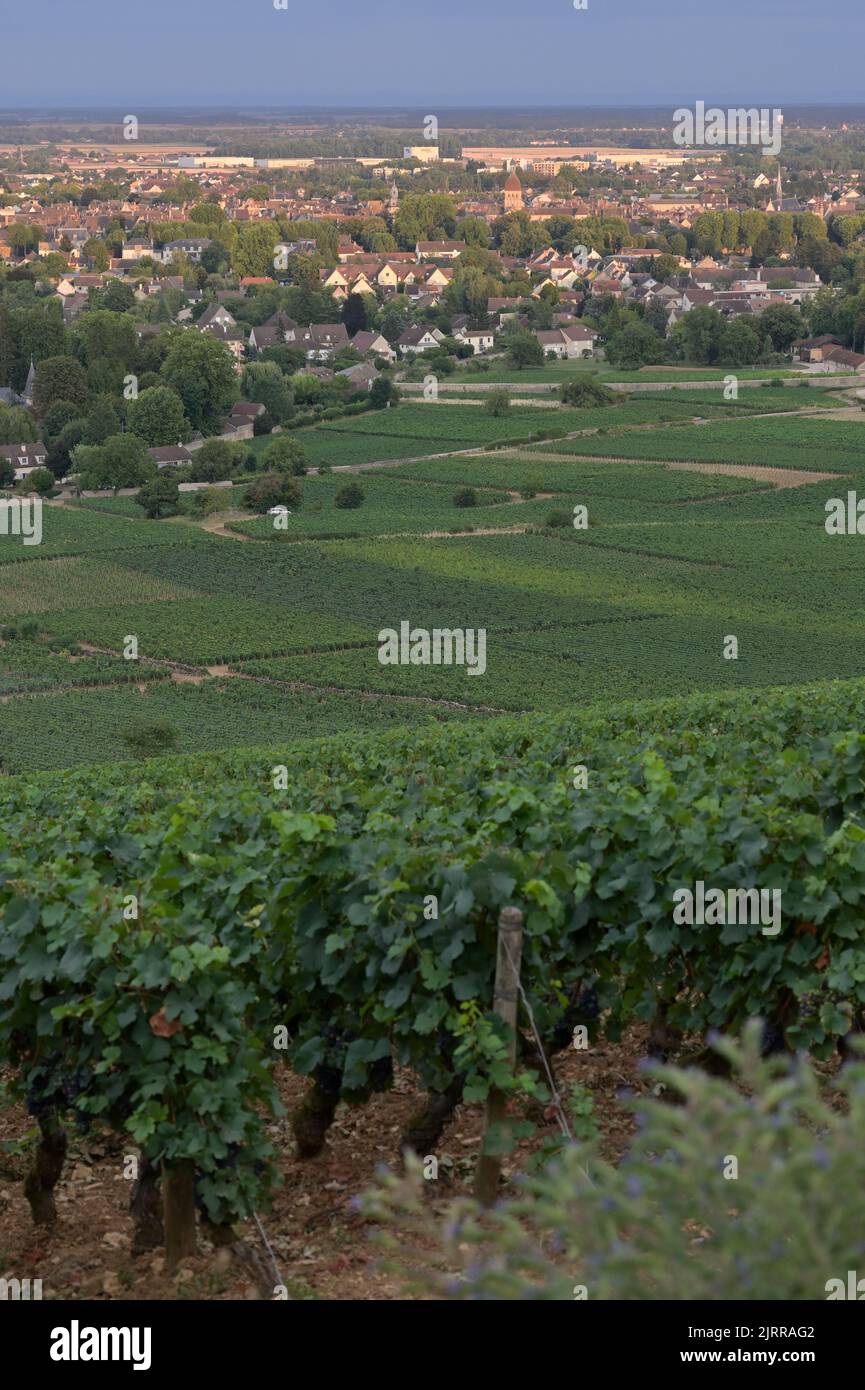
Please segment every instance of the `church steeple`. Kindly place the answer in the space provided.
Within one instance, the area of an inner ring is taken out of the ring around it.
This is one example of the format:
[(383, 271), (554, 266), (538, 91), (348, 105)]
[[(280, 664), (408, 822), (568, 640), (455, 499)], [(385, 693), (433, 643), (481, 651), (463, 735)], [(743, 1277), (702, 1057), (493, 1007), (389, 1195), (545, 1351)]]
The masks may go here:
[(399, 190), (395, 180), (392, 183), (390, 193), (389, 208), (391, 213), (395, 213), (397, 211), (399, 203)]
[(782, 174), (782, 169), (779, 162), (777, 171), (776, 190), (776, 200), (777, 206), (776, 210), (780, 212), (783, 199)]
[(31, 405), (33, 400), (33, 392), (35, 381), (35, 367), (32, 355), (23, 394), (23, 399), (26, 405)]

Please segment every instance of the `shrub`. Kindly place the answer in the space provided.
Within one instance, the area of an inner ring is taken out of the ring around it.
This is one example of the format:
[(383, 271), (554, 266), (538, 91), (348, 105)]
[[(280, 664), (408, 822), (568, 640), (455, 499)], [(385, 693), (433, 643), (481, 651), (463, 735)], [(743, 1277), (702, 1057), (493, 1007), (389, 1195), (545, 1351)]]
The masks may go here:
[(617, 394), (609, 389), (602, 383), (588, 379), (578, 378), (566, 382), (561, 385), (559, 392), (561, 402), (569, 406), (588, 407), (608, 406), (616, 404), (618, 399)]
[(147, 517), (153, 519), (176, 514), (179, 509), (179, 488), (176, 479), (163, 475), (155, 478), (141, 487), (135, 499), (136, 503), (143, 508)]
[(26, 483), (27, 488), (34, 491), (42, 497), (50, 497), (54, 495), (57, 480), (54, 474), (50, 469), (41, 467), (35, 469), (29, 476)]
[(155, 757), (172, 750), (176, 747), (177, 733), (173, 725), (163, 719), (152, 721), (139, 721), (128, 728), (122, 735), (124, 741), (135, 755), (142, 758)]
[(245, 505), (251, 510), (262, 514), (268, 512), (273, 506), (285, 506), (289, 508), (298, 508), (301, 503), (301, 486), (291, 477), (283, 473), (261, 474), (247, 485), (244, 495)]
[(511, 407), (511, 398), (509, 392), (505, 389), (496, 389), (489, 392), (485, 401), (484, 406), (487, 413), (495, 417), (500, 417), (508, 413)]
[(570, 524), (571, 518), (567, 512), (563, 510), (553, 510), (547, 517), (545, 523), (546, 527), (556, 528), (565, 527)]
[(356, 483), (350, 483), (343, 487), (335, 494), (334, 501), (335, 506), (342, 509), (352, 509), (360, 507), (364, 500), (364, 494), (362, 488)]
[(193, 512), (198, 515), (207, 516), (219, 512), (229, 510), (232, 505), (231, 490), (212, 487), (208, 487), (192, 495), (191, 506)]
[(466, 487), (457, 490), (453, 498), (453, 506), (462, 508), (469, 507), (473, 507), (477, 505), (477, 494), (474, 488)]
[(303, 476), (307, 473), (308, 457), (306, 451), (298, 441), (282, 434), (271, 441), (264, 449), (261, 456), (262, 466), (267, 472), (285, 472), (295, 476)]
[(740, 1084), (693, 1069), (654, 1067), (651, 1072), (683, 1103), (671, 1106), (645, 1094), (632, 1103), (639, 1129), (618, 1168), (602, 1158), (583, 1096), (575, 1106), (582, 1133), (538, 1173), (518, 1178), (517, 1191), (483, 1213), (472, 1200), (458, 1200), (441, 1216), (423, 1198), (416, 1165), (408, 1178), (385, 1177), (363, 1202), (366, 1214), (382, 1224), (389, 1265), (411, 1287), (451, 1300), (712, 1300), (803, 1301), (842, 1297), (848, 1271), (865, 1268), (865, 1240), (860, 1224), (843, 1216), (860, 1209), (865, 1170), (865, 1068), (860, 1061), (844, 1069), (839, 1084), (846, 1104), (843, 1110), (821, 1091), (823, 1081), (804, 1060), (760, 1059), (761, 1024), (751, 1023), (740, 1046), (727, 1041), (715, 1044)]

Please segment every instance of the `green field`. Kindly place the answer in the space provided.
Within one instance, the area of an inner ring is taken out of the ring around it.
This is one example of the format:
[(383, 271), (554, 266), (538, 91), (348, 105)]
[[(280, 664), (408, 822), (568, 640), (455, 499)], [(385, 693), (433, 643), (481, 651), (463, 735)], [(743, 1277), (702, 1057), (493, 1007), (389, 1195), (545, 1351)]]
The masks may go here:
[(171, 682), (150, 682), (145, 692), (112, 689), (32, 696), (3, 708), (4, 747), (0, 755), (0, 771), (9, 774), (127, 759), (133, 756), (122, 735), (143, 724), (167, 721), (175, 731), (177, 754), (212, 752), (233, 744), (272, 745), (297, 742), (315, 730), (320, 735), (383, 730), (410, 722), (414, 724), (460, 716), (443, 707), (373, 700), (359, 700), (339, 694), (292, 690), (284, 685), (260, 684), (238, 678), (228, 681), (209, 681), (200, 686), (179, 686)]
[[(800, 418), (795, 419), (722, 421), (706, 426), (672, 428), (633, 435), (621, 433), (553, 443), (552, 452), (581, 455), (656, 460), (732, 463), (832, 472), (854, 473), (865, 466), (865, 417), (863, 413), (862, 422)], [(535, 451), (544, 446), (532, 446)]]
[(361, 507), (346, 509), (336, 506), (335, 497), (351, 481), (339, 473), (307, 477), (302, 482), (302, 505), (286, 519), (286, 529), (278, 529), (270, 516), (232, 524), (232, 529), (260, 540), (289, 541), (298, 537), (370, 535), (405, 532), (422, 532), (476, 527), (507, 526), (515, 521), (506, 491), (490, 483), (481, 484), (476, 506), (469, 508), (455, 507), (453, 499), (456, 488), (431, 482), (425, 486), (388, 472), (380, 474), (365, 474), (358, 480), (364, 496)]
[[(0, 565), (18, 563), (23, 560), (36, 561), (55, 556), (100, 555), (110, 551), (162, 545), (195, 544), (202, 540), (201, 534), (193, 528), (175, 521), (153, 523), (144, 519), (141, 508), (135, 507), (136, 519), (125, 519), (120, 523), (119, 516), (57, 504), (49, 504), (42, 508), (42, 539), (39, 545), (24, 545), (20, 537), (0, 533)], [(126, 518), (131, 498), (123, 498), (120, 516)]]
[[(507, 439), (526, 440), (549, 431), (569, 432), (688, 421), (694, 417), (719, 418), (763, 411), (780, 412), (838, 405), (802, 388), (779, 389), (759, 387), (740, 392), (737, 401), (725, 401), (720, 390), (688, 390), (622, 395), (615, 404), (604, 407), (566, 408), (543, 397), (532, 397), (541, 404), (526, 406), (516, 396), (506, 414), (493, 417), (482, 405), (461, 403), (457, 394), (434, 403), (408, 397), (395, 409), (338, 419), (292, 432), (292, 437), (305, 448), (312, 466), (345, 466), (484, 447)], [(251, 445), (258, 452), (267, 447), (268, 439), (262, 436)]]
[[(5, 769), (58, 767), (132, 756), (123, 734), (141, 717), (173, 727), (177, 749), (189, 753), (415, 723), (420, 718), (489, 717), (492, 712), (604, 707), (612, 700), (738, 689), (859, 675), (863, 669), (861, 591), (865, 568), (861, 537), (825, 534), (825, 501), (865, 481), (865, 423), (785, 414), (820, 397), (800, 389), (755, 388), (748, 400), (725, 404), (710, 390), (630, 399), (609, 408), (583, 411), (516, 407), (502, 419), (468, 405), (417, 403), (328, 423), (295, 436), (353, 459), (420, 457), (359, 476), (364, 504), (348, 511), (334, 505), (345, 474), (302, 477), (302, 501), (282, 532), (266, 517), (231, 522), (237, 537), (205, 533), (198, 524), (131, 517), (130, 498), (89, 507), (46, 507), (44, 544), (26, 549), (14, 537), (3, 540), (0, 703)], [(485, 630), (486, 671), (473, 677), (457, 665), (383, 666), (378, 659), (378, 633), (407, 621), (414, 627)], [(730, 463), (842, 474), (804, 487), (779, 489), (767, 480), (713, 472)], [(606, 433), (445, 458), (429, 457), (542, 429), (600, 428)], [(477, 506), (456, 508), (453, 495), (464, 486), (477, 490)], [(703, 473), (662, 467), (675, 460), (709, 465)], [(588, 508), (588, 530), (571, 525), (577, 505)], [(122, 659), (129, 636), (138, 640), (139, 661)], [(738, 638), (738, 659), (724, 659), (724, 640)], [(186, 668), (187, 684), (172, 679), (171, 663)], [(704, 426), (687, 423), (702, 410), (714, 415)]]
[(457, 371), (446, 379), (452, 382), (481, 380), (491, 383), (524, 382), (560, 382), (584, 375), (592, 376), (600, 380), (630, 382), (663, 381), (723, 380), (724, 376), (733, 372), (742, 379), (771, 379), (777, 377), (795, 377), (803, 374), (788, 368), (768, 368), (672, 367), (629, 370), (614, 367), (599, 359), (577, 359), (569, 361), (548, 361), (541, 366), (518, 369), (499, 359), (491, 361), (490, 371)]
[[(753, 491), (754, 484), (745, 479), (719, 474), (707, 475), (672, 472), (660, 466), (634, 467), (628, 464), (614, 465), (591, 460), (546, 457), (535, 460), (530, 452), (518, 454), (498, 451), (479, 457), (428, 460), (404, 464), (388, 476), (444, 484), (466, 483), (476, 487), (493, 487), (573, 494), (574, 503), (587, 496), (642, 500), (649, 503), (686, 503), (692, 500)], [(377, 475), (366, 474), (363, 485)], [(558, 505), (561, 499), (552, 499), (548, 506)], [(550, 447), (558, 452), (558, 444)]]

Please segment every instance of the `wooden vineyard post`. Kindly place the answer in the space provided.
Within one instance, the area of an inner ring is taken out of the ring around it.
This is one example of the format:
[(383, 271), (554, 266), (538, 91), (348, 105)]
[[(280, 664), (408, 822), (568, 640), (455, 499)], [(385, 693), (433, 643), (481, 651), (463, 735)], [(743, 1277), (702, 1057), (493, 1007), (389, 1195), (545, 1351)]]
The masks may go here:
[(196, 1255), (195, 1168), (191, 1161), (184, 1160), (165, 1170), (163, 1176), (163, 1193), (166, 1260), (166, 1272), (172, 1272), (182, 1258)]
[[(494, 1010), (509, 1028), (508, 1056), (511, 1068), (515, 1066), (517, 1049), (518, 990), (521, 961), (523, 926), (523, 915), (516, 907), (505, 907), (499, 915), (494, 1003)], [(482, 1147), (477, 1166), (475, 1182), (475, 1198), (485, 1205), (490, 1205), (496, 1198), (501, 1169), (501, 1155), (487, 1154), (484, 1150), (491, 1131), (502, 1124), (506, 1116), (507, 1096), (497, 1089), (490, 1089), (487, 1101)]]

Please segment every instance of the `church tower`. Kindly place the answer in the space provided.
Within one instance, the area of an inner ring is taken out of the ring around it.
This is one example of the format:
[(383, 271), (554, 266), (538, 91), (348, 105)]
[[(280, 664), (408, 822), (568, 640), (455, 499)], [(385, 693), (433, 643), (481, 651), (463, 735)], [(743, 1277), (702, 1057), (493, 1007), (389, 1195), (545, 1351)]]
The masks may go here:
[(393, 215), (397, 212), (399, 204), (399, 190), (394, 179), (391, 186), (389, 204), (390, 213)]
[(524, 200), (521, 183), (515, 171), (512, 171), (505, 182), (503, 190), (503, 208), (505, 213), (522, 210), (524, 206)]

